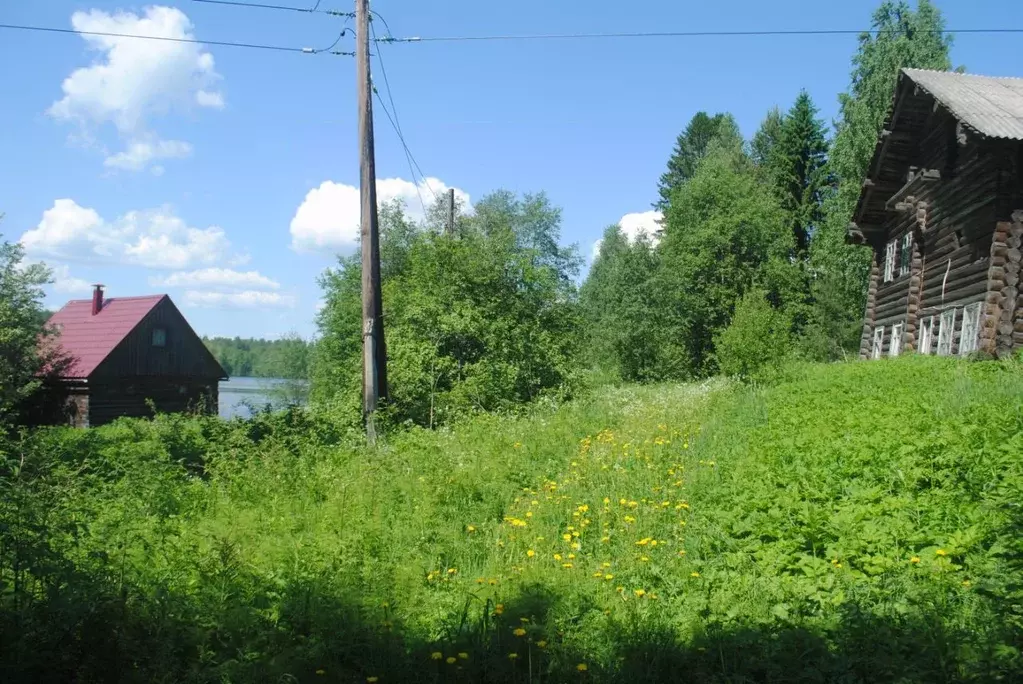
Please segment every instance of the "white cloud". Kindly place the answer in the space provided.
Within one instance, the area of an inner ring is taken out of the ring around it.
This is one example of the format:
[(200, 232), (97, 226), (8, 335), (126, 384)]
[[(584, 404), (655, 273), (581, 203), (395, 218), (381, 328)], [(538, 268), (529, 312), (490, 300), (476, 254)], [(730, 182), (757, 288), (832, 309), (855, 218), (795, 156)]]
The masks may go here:
[[(104, 161), (104, 166), (124, 170), (137, 171), (145, 169), (151, 161), (163, 159), (185, 158), (191, 155), (193, 150), (192, 146), (187, 142), (168, 140), (154, 140), (150, 141), (134, 141), (128, 145), (126, 150), (108, 157)], [(162, 166), (154, 166), (151, 170), (154, 175), (162, 175), (164, 170)]]
[[(333, 250), (354, 246), (358, 242), (360, 222), (360, 195), (357, 187), (326, 180), (318, 187), (311, 190), (297, 210), (290, 226), (292, 238), (292, 248), (298, 251)], [(441, 197), (451, 188), (437, 178), (426, 178), (418, 187), (415, 183), (398, 178), (377, 180), (378, 203), (382, 204), (397, 199), (403, 201), (406, 207), (406, 214), (415, 221), (421, 221), (425, 218), (419, 195), (428, 206), (434, 202), (434, 195)], [(456, 200), (466, 207), (470, 207), (470, 196), (462, 190), (455, 188)]]
[(239, 289), (250, 288), (268, 290), (278, 290), (281, 284), (255, 271), (242, 272), (229, 269), (215, 267), (188, 272), (177, 272), (165, 277), (152, 277), (149, 281), (151, 285), (158, 287), (222, 288), (233, 289)]
[[(193, 107), (221, 109), (224, 105), (223, 95), (215, 89), (219, 79), (212, 55), (197, 44), (168, 41), (152, 41), (110, 36), (82, 35), (88, 47), (99, 54), (91, 65), (74, 70), (62, 83), (63, 97), (51, 105), (47, 113), (58, 121), (78, 123), (83, 139), (92, 138), (91, 128), (111, 124), (128, 147), (125, 151), (108, 157), (106, 166), (126, 170), (140, 170), (151, 159), (181, 157), (181, 142), (161, 141), (148, 130), (150, 119), (176, 111), (188, 111)], [(153, 36), (167, 38), (194, 38), (191, 21), (180, 9), (150, 5), (141, 15), (120, 11), (112, 14), (95, 9), (72, 14), (71, 23), (75, 30)], [(149, 156), (142, 150), (146, 144), (151, 146)]]
[[(618, 224), (625, 237), (631, 242), (635, 241), (640, 234), (644, 234), (653, 244), (658, 241), (658, 232), (661, 228), (659, 223), (663, 217), (662, 212), (654, 210), (630, 213), (621, 217)], [(603, 240), (599, 239), (593, 244), (591, 259), (595, 259), (599, 254)]]
[(180, 269), (213, 264), (226, 257), (230, 249), (230, 243), (222, 229), (214, 226), (202, 229), (190, 227), (167, 208), (144, 211), (132, 211), (113, 221), (105, 221), (94, 209), (82, 207), (70, 199), (59, 199), (46, 211), (37, 227), (26, 232), (20, 239), (29, 256), (138, 265), (156, 268)]
[(189, 290), (185, 292), (185, 301), (187, 305), (195, 307), (224, 309), (291, 308), (295, 306), (296, 300), (294, 296), (280, 293), (252, 290), (247, 290), (229, 293), (209, 291)]
[(52, 288), (54, 292), (66, 294), (82, 294), (91, 292), (92, 286), (89, 281), (71, 276), (70, 269), (66, 264), (51, 265), (50, 266), (53, 279)]

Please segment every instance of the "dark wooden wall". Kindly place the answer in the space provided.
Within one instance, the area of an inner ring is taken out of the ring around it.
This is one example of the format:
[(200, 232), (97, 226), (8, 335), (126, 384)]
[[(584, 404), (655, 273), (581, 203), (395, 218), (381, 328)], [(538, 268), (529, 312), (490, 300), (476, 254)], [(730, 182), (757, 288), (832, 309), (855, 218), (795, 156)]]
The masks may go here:
[[(90, 377), (90, 381), (106, 381), (115, 379), (157, 376), (175, 379), (199, 378), (213, 380), (223, 377), (224, 371), (169, 298), (164, 298), (146, 317), (111, 353), (97, 368)], [(166, 344), (162, 347), (153, 346), (152, 337), (154, 328), (166, 329)]]
[(140, 378), (120, 382), (92, 384), (89, 389), (89, 425), (94, 427), (108, 423), (120, 417), (152, 417), (155, 410), (161, 413), (195, 411), (215, 414), (218, 406), (218, 382), (186, 381), (175, 382), (162, 378)]

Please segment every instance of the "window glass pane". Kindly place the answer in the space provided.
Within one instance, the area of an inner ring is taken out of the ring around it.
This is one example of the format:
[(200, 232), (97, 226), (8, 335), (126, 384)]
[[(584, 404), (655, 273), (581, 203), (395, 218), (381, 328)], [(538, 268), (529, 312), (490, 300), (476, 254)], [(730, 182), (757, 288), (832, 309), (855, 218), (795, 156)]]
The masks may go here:
[(898, 356), (901, 351), (901, 347), (903, 326), (902, 322), (894, 325), (893, 324), (889, 346), (889, 355), (893, 357)]
[(884, 332), (884, 326), (878, 326), (874, 332), (872, 354), (872, 358), (877, 359), (881, 358)]
[(166, 342), (166, 330), (162, 328), (154, 328), (152, 334), (152, 345), (157, 347), (161, 347), (165, 346)]

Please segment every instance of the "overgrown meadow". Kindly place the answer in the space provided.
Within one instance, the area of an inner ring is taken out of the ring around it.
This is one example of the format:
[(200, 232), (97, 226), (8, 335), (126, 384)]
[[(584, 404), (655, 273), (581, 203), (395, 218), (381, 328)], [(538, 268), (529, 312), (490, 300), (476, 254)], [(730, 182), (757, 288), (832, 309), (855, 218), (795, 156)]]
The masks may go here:
[(444, 430), (399, 432), (373, 451), (359, 445), (326, 413), (294, 412), (262, 416), (250, 423), (179, 417), (119, 423), (90, 431), (43, 430), (4, 445), (0, 515), (0, 660), (7, 681), (320, 682), (1009, 681), (1021, 676), (1023, 381), (1019, 365), (903, 357), (874, 363), (794, 366), (775, 387), (753, 391), (724, 382), (611, 389), (559, 407), (537, 407), (527, 416), (480, 416)]

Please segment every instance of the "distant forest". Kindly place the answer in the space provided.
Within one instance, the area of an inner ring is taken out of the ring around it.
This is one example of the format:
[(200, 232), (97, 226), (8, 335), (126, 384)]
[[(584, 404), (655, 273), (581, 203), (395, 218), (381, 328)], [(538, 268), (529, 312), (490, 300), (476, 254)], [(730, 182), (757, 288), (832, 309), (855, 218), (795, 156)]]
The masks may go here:
[(297, 379), (308, 379), (308, 369), (311, 344), (296, 336), (275, 340), (214, 337), (210, 338), (204, 337), (203, 341), (223, 367), (230, 377), (255, 377)]

